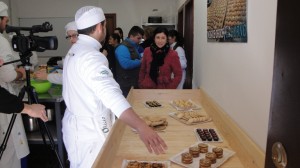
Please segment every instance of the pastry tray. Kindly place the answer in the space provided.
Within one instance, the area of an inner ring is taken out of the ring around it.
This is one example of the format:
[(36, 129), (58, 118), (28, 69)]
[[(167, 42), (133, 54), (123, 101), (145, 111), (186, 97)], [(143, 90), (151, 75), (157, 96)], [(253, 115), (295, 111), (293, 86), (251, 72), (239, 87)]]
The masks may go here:
[(136, 161), (140, 163), (144, 162), (151, 163), (161, 163), (165, 165), (165, 167), (163, 168), (170, 168), (170, 161), (144, 161), (132, 160), (128, 160), (124, 159), (122, 163), (122, 167), (120, 168), (126, 168), (129, 162), (132, 161)]
[[(149, 106), (146, 102), (148, 101), (145, 101), (144, 104), (145, 107), (150, 108), (162, 108), (163, 107), (162, 103), (158, 102), (159, 101), (155, 101), (159, 104), (161, 105), (159, 106), (152, 106), (154, 107)], [(151, 102), (153, 102), (152, 100)]]
[[(187, 148), (182, 151), (174, 156), (170, 158), (171, 161), (177, 164), (187, 168), (199, 168), (199, 165), (200, 159), (205, 158), (205, 154), (204, 153), (200, 153), (200, 156), (196, 158), (193, 158), (193, 163), (189, 164), (185, 164), (181, 162), (181, 154), (189, 151), (189, 148)], [(235, 152), (226, 148), (222, 148), (223, 150), (223, 157), (219, 159), (216, 160), (216, 163), (211, 165), (211, 168), (216, 168), (220, 166), (224, 163), (231, 157), (235, 154)], [(206, 143), (208, 146), (208, 152), (212, 152), (212, 148), (217, 147)], [(199, 144), (199, 142), (191, 146), (189, 147), (195, 146)]]
[(191, 123), (187, 123), (189, 122), (185, 120), (177, 117), (176, 114), (176, 112), (172, 112), (168, 114), (170, 115), (168, 116), (170, 116), (175, 119), (187, 125), (195, 125), (204, 123), (209, 122), (213, 121), (211, 120), (213, 119), (209, 117), (209, 119), (204, 121), (197, 122)]
[(191, 107), (185, 107), (187, 108), (177, 106), (174, 102), (175, 100), (170, 101), (170, 105), (174, 107), (175, 109), (179, 111), (183, 111), (183, 110), (187, 111), (192, 110), (190, 111), (195, 110), (200, 110), (201, 108), (201, 106), (196, 104), (191, 100), (189, 99), (190, 100), (185, 100), (183, 101), (187, 101), (193, 104), (192, 105)]
[[(197, 132), (197, 129), (206, 129), (206, 128), (195, 128), (194, 131), (196, 137), (198, 141), (208, 143), (209, 143), (223, 142), (223, 140), (216, 128), (213, 128), (219, 139), (218, 141), (213, 140), (211, 141), (205, 140), (207, 141), (203, 141), (200, 136)], [(207, 128), (207, 130), (208, 129), (210, 128)]]

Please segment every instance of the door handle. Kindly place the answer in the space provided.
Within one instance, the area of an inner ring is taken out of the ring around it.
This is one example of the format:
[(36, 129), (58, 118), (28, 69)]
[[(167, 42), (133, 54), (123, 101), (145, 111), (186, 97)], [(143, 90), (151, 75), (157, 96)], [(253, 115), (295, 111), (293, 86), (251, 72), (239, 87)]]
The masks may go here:
[(276, 168), (286, 168), (287, 164), (287, 156), (285, 150), (285, 149), (282, 144), (283, 143), (277, 142), (275, 142), (272, 147), (272, 158), (274, 165), (275, 163)]

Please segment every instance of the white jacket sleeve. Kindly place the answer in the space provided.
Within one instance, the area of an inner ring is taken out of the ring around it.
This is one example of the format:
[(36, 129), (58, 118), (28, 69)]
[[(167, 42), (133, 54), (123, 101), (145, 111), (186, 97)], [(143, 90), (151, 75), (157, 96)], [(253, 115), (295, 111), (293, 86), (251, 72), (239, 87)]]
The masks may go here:
[(186, 58), (184, 49), (182, 47), (178, 46), (175, 51), (178, 53), (179, 59), (181, 66), (182, 69), (186, 69), (187, 65), (187, 59)]
[(61, 85), (63, 83), (62, 80), (63, 82), (62, 75), (61, 73), (50, 73), (49, 75), (48, 73), (47, 80), (50, 82), (56, 84), (60, 84)]

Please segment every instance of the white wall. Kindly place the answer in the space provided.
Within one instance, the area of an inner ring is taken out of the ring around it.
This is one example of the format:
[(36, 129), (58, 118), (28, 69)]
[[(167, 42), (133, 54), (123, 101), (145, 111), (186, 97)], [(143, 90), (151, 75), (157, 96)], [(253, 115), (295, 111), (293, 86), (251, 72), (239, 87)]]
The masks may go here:
[(199, 86), (203, 88), (223, 109), (260, 147), (264, 152), (266, 147), (271, 94), (275, 38), (276, 15), (277, 1), (268, 0), (264, 1), (258, 0), (248, 0), (247, 18), (248, 32), (248, 43), (207, 43), (206, 25), (207, 9), (206, 1), (202, 1), (194, 0), (195, 15), (194, 40), (194, 71), (193, 78), (194, 86)]

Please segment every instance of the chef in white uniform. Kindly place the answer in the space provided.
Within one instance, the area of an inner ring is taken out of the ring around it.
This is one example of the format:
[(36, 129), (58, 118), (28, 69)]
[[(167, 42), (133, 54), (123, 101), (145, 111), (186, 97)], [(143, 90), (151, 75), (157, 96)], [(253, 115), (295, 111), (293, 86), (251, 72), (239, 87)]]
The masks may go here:
[[(0, 161), (0, 168), (20, 168), (21, 164), (20, 159), (28, 155), (29, 154), (29, 150), (26, 135), (24, 129), (23, 123), (21, 118), (21, 114), (17, 114), (17, 115), (12, 131), (8, 140), (7, 146)], [(8, 9), (7, 5), (0, 0), (0, 58), (4, 60), (4, 62), (8, 62), (13, 60), (13, 57), (11, 45), (5, 37), (3, 37), (3, 33), (5, 29), (5, 27), (9, 20), (7, 11)], [(0, 67), (0, 86), (7, 90), (11, 93), (16, 95), (15, 91), (12, 86), (11, 82), (17, 80), (21, 79), (25, 77), (24, 71), (15, 70), (14, 66), (11, 64), (10, 64)], [(0, 143), (2, 143), (8, 127), (12, 114), (6, 114), (0, 113)]]
[(164, 153), (164, 151), (167, 147), (163, 140), (159, 137), (157, 133), (147, 126), (145, 122), (138, 117), (122, 94), (119, 86), (114, 79), (113, 75), (108, 66), (108, 62), (105, 56), (99, 51), (101, 47), (100, 41), (104, 40), (106, 33), (106, 25), (105, 18), (102, 8), (90, 6), (86, 6), (79, 9), (75, 15), (75, 20), (79, 34), (77, 43), (73, 44), (65, 59), (63, 73), (63, 95), (66, 105), (66, 110), (62, 121), (63, 126), (62, 130), (64, 143), (67, 150), (71, 168), (87, 168), (91, 167), (100, 151), (102, 146), (114, 123), (115, 115), (130, 126), (138, 131), (141, 139), (143, 141), (149, 152), (154, 152), (158, 154)]
[[(37, 71), (35, 74), (34, 73), (36, 79), (45, 80), (47, 80), (52, 83), (57, 84), (62, 84), (62, 72), (60, 69), (55, 72), (51, 73), (48, 74), (45, 69)], [(77, 41), (78, 37), (77, 27), (74, 20), (71, 22), (67, 23), (65, 27), (66, 33), (66, 39), (68, 39), (69, 40), (71, 45), (72, 45)], [(62, 65), (63, 63), (64, 59), (63, 61), (62, 59)]]

